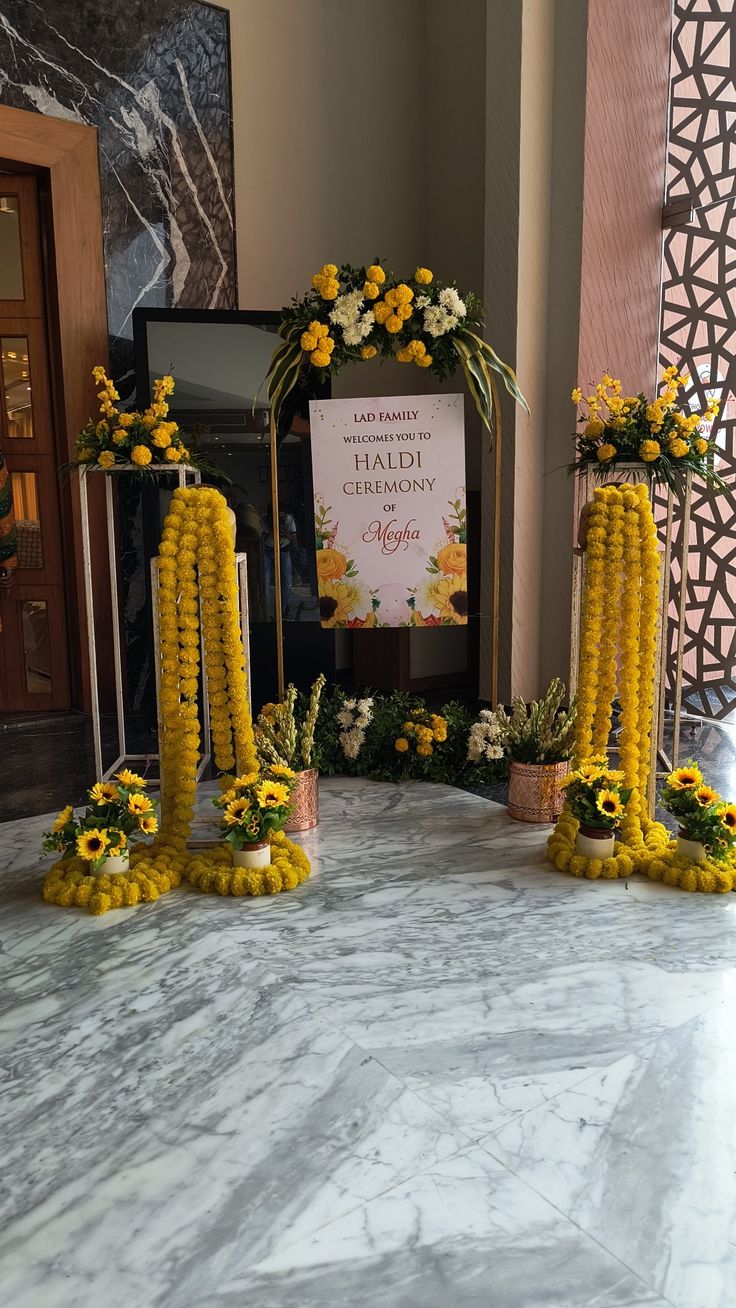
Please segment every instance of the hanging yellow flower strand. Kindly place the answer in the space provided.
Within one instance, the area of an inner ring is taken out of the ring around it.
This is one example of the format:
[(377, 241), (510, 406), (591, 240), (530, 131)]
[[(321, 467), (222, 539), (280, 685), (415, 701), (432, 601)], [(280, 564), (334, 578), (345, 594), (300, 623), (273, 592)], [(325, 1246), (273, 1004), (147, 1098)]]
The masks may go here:
[(566, 808), (548, 842), (549, 855), (558, 869), (594, 879), (622, 877), (647, 866), (649, 861), (668, 846), (667, 830), (648, 816), (647, 793), (650, 780), (650, 753), (657, 645), (657, 620), (660, 567), (655, 525), (645, 486), (608, 487), (596, 488), (589, 520), (586, 575), (582, 609), (575, 766), (605, 754), (611, 724), (612, 704), (618, 692), (621, 705), (621, 731), (619, 749), (625, 786), (632, 791), (622, 823), (619, 852), (605, 860), (583, 858), (574, 851), (578, 822)]

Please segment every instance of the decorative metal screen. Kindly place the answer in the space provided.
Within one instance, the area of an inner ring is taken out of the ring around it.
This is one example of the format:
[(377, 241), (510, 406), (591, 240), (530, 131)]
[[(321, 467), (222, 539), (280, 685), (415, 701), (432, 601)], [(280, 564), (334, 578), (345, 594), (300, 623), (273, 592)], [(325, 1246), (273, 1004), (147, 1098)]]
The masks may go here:
[[(716, 495), (696, 483), (693, 488), (684, 655), (683, 707), (690, 712), (716, 718), (736, 717), (736, 414), (733, 398), (736, 376), (736, 0), (674, 0), (670, 115), (667, 166), (667, 202), (688, 196), (693, 207), (685, 221), (665, 232), (663, 251), (663, 288), (659, 359), (663, 367), (673, 362), (690, 373), (693, 382), (689, 397), (693, 407), (704, 408), (707, 397), (716, 394), (722, 407), (713, 430), (717, 445), (716, 470), (729, 482), (729, 492)], [(674, 679), (674, 626), (671, 620), (668, 683)], [(676, 570), (672, 579), (674, 613), (681, 580)]]

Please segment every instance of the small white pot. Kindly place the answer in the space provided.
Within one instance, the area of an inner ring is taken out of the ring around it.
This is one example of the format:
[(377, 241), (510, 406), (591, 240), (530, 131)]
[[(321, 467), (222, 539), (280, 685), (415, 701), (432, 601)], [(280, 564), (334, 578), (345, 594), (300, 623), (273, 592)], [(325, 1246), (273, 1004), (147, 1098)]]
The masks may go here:
[(677, 840), (677, 856), (685, 860), (690, 863), (701, 863), (705, 862), (706, 856), (706, 851), (704, 845), (700, 842), (690, 839), (682, 834), (678, 833)]
[(127, 849), (122, 853), (108, 856), (99, 867), (97, 871), (97, 876), (112, 876), (126, 874), (129, 870), (129, 852)]
[(269, 865), (271, 861), (270, 843), (266, 841), (255, 844), (246, 845), (240, 850), (232, 848), (233, 866), (251, 869), (263, 868)]
[(590, 859), (604, 860), (613, 856), (615, 851), (615, 836), (613, 831), (601, 831), (600, 836), (592, 836), (579, 830), (576, 835), (576, 853), (582, 857)]

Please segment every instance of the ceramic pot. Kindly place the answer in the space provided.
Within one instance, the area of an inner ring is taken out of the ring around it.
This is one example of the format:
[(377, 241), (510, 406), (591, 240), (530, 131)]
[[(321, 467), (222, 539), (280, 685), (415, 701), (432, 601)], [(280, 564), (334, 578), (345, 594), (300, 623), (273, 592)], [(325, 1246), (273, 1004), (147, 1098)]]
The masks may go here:
[(290, 815), (283, 829), (287, 832), (298, 832), (307, 830), (317, 826), (319, 819), (318, 773), (316, 769), (302, 770), (296, 774), (296, 781), (293, 791)]
[(615, 835), (612, 829), (595, 828), (581, 824), (576, 835), (575, 846), (577, 854), (587, 859), (594, 859), (603, 860), (614, 856), (615, 849)]
[(706, 856), (706, 851), (704, 845), (700, 842), (692, 839), (686, 831), (679, 829), (677, 837), (677, 856), (685, 860), (689, 863), (701, 863), (705, 862)]
[(97, 876), (112, 876), (126, 874), (129, 870), (129, 850), (126, 849), (123, 853), (108, 856), (99, 867), (97, 871)]
[(271, 861), (270, 844), (269, 840), (247, 845), (240, 850), (233, 848), (232, 852), (233, 866), (250, 869), (263, 868), (269, 865)]
[(521, 763), (511, 760), (509, 766), (509, 784), (508, 813), (514, 819), (534, 823), (549, 823), (558, 820), (564, 805), (564, 796), (560, 783), (568, 772), (570, 764), (566, 761), (548, 764), (529, 764)]

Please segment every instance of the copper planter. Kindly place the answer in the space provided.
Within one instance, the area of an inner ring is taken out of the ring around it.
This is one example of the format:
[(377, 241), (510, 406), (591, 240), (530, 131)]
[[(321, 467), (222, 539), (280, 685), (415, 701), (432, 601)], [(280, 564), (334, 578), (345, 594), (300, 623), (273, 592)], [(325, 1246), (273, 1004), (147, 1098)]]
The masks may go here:
[(514, 819), (534, 823), (554, 823), (560, 815), (564, 805), (564, 793), (560, 784), (569, 771), (569, 763), (565, 761), (549, 764), (524, 764), (511, 760), (509, 766), (509, 786), (508, 813)]
[(318, 774), (317, 769), (308, 769), (297, 773), (296, 783), (292, 795), (291, 814), (284, 828), (285, 832), (298, 832), (308, 830), (316, 826), (319, 820), (319, 807)]

